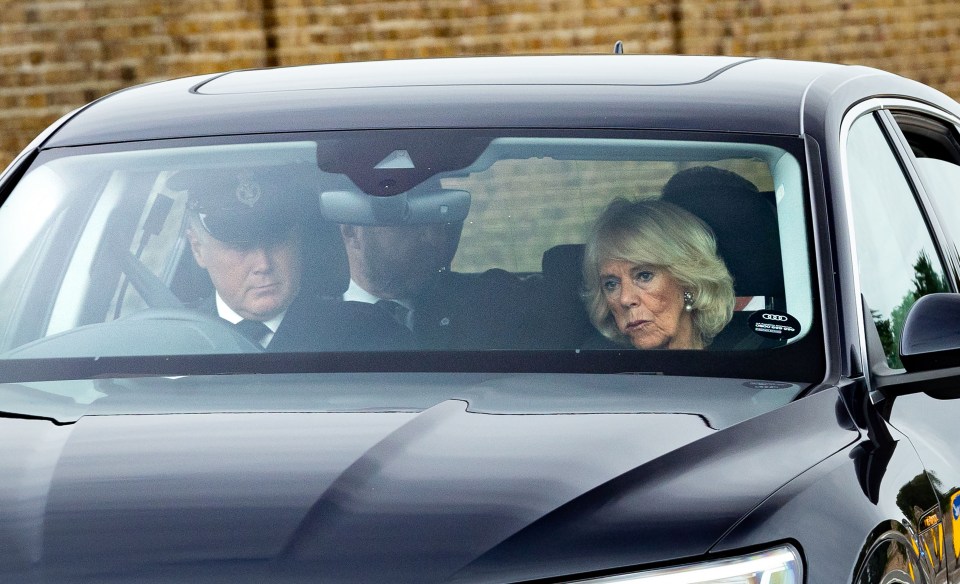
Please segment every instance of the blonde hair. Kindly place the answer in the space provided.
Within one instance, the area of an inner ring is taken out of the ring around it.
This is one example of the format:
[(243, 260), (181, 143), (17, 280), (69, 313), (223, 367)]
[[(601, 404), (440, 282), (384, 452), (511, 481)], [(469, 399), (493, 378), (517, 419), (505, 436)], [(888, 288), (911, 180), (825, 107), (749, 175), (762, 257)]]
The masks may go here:
[(717, 252), (716, 242), (711, 229), (700, 219), (677, 205), (661, 200), (645, 200), (629, 201), (620, 197), (608, 205), (594, 225), (585, 248), (583, 267), (584, 299), (591, 322), (605, 337), (629, 346), (630, 340), (617, 328), (601, 287), (600, 268), (604, 262), (620, 260), (664, 268), (686, 291), (693, 293), (692, 318), (695, 331), (706, 347), (732, 318), (734, 295), (732, 277)]

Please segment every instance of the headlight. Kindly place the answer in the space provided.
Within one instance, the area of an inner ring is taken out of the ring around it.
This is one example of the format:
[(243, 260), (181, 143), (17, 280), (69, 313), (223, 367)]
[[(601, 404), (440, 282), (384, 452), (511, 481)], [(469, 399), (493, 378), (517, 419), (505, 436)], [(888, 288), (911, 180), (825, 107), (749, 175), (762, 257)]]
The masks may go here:
[(802, 584), (802, 564), (798, 553), (793, 547), (785, 545), (770, 550), (738, 557), (674, 567), (586, 580), (575, 581), (580, 584)]

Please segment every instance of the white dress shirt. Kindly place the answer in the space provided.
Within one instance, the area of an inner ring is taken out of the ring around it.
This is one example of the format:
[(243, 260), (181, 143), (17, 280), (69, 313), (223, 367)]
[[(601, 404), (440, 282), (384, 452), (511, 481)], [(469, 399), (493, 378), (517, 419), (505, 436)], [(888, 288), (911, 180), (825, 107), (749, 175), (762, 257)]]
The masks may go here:
[(411, 317), (413, 310), (412, 304), (409, 299), (384, 299), (376, 296), (364, 289), (351, 278), (347, 289), (343, 294), (343, 301), (353, 301), (374, 304), (381, 300), (389, 300), (401, 305), (407, 309), (406, 324), (407, 328), (411, 328)]
[[(239, 315), (225, 303), (217, 292), (215, 299), (216, 299), (216, 305), (219, 317), (233, 324), (239, 323), (244, 318)], [(278, 315), (267, 321), (262, 322), (269, 328), (270, 332), (261, 339), (260, 344), (265, 348), (269, 345), (285, 315), (286, 309)]]

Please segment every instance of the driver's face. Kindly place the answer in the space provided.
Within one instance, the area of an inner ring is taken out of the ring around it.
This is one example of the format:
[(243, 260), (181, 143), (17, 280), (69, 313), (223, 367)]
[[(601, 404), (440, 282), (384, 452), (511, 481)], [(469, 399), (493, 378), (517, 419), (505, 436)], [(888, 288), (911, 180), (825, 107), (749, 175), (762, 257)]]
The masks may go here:
[(227, 305), (243, 318), (261, 321), (269, 320), (288, 308), (299, 292), (301, 279), (301, 261), (299, 249), (299, 231), (293, 228), (285, 239), (280, 241), (250, 246), (237, 246), (222, 242), (205, 232), (199, 233), (191, 229), (188, 236), (194, 256), (199, 266), (207, 270), (218, 293)]
[(432, 275), (450, 264), (458, 246), (463, 223), (391, 226), (343, 226), (342, 231), (350, 259), (351, 277), (367, 291), (382, 298), (410, 298), (421, 290)]

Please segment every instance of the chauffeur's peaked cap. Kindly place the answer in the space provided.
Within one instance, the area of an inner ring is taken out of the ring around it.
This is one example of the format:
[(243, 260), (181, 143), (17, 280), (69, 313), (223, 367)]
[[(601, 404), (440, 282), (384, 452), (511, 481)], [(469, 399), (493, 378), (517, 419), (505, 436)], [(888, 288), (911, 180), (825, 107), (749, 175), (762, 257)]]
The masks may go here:
[(255, 245), (286, 239), (291, 228), (317, 207), (316, 180), (316, 168), (308, 165), (286, 165), (266, 167), (200, 169), (182, 171), (168, 181), (168, 188), (188, 191), (188, 209), (197, 214), (203, 226), (213, 237), (226, 243)]

